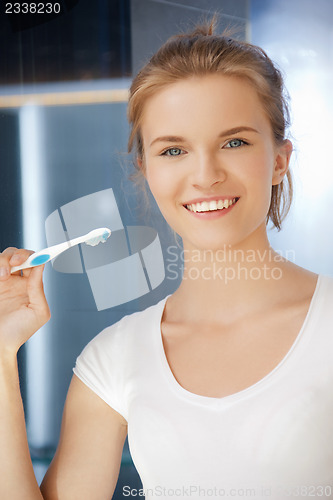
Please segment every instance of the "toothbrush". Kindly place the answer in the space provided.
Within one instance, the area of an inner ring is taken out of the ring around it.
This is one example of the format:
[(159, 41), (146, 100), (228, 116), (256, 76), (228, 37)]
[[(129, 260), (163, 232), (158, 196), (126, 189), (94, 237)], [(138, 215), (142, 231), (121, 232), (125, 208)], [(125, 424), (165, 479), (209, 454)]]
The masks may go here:
[(98, 228), (82, 236), (44, 249), (29, 256), (29, 258), (19, 266), (15, 266), (11, 268), (11, 273), (17, 272), (17, 271), (41, 265), (53, 259), (58, 256), (66, 250), (81, 243), (85, 243), (91, 246), (95, 246), (101, 242), (105, 242), (111, 234), (111, 230), (107, 228)]

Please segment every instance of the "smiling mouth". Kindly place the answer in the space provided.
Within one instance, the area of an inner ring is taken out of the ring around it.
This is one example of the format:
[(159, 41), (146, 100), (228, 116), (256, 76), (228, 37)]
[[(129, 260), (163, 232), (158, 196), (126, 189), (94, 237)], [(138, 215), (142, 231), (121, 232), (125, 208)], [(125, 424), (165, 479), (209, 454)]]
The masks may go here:
[(202, 213), (203, 212), (215, 212), (226, 209), (235, 204), (239, 199), (239, 197), (232, 198), (234, 199), (216, 200), (206, 201), (199, 203), (184, 205), (185, 208), (190, 211)]

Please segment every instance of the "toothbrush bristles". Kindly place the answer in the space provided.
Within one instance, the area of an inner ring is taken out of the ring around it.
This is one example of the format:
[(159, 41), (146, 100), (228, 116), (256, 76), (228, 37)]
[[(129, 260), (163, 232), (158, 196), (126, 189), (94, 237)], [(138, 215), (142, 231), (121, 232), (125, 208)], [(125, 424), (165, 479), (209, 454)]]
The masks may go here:
[[(90, 233), (94, 233), (94, 236), (84, 242), (88, 245), (93, 246), (94, 246), (98, 245), (101, 241), (103, 244), (108, 239), (111, 234), (111, 230), (107, 228), (101, 228), (103, 229), (93, 231)], [(98, 234), (98, 236), (96, 236), (95, 237), (96, 231), (101, 232), (99, 231), (103, 230), (103, 232), (102, 234)]]

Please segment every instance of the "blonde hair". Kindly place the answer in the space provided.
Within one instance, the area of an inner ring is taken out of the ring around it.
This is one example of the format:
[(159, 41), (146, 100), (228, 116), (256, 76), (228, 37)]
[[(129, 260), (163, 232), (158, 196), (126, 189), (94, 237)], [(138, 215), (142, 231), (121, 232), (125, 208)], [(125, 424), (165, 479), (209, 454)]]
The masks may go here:
[[(133, 80), (130, 90), (128, 109), (128, 120), (131, 127), (131, 131), (128, 143), (128, 153), (134, 151), (138, 159), (143, 160), (144, 156), (143, 143), (140, 129), (144, 106), (148, 98), (153, 95), (167, 85), (194, 76), (203, 76), (209, 74), (219, 74), (238, 77), (247, 80), (255, 89), (271, 124), (274, 139), (277, 144), (282, 144), (285, 139), (286, 130), (289, 125), (290, 119), (286, 95), (281, 72), (261, 48), (252, 44), (232, 38), (226, 35), (215, 34), (215, 28), (218, 17), (214, 16), (210, 22), (196, 26), (193, 31), (173, 36), (154, 54)], [(271, 202), (266, 220), (266, 225), (270, 219), (274, 226), (280, 231), (282, 221), (288, 213), (291, 204), (293, 191), (291, 174), (288, 169), (286, 176), (280, 184), (272, 186)], [(131, 178), (140, 182), (145, 180), (142, 170), (135, 162), (136, 174)]]

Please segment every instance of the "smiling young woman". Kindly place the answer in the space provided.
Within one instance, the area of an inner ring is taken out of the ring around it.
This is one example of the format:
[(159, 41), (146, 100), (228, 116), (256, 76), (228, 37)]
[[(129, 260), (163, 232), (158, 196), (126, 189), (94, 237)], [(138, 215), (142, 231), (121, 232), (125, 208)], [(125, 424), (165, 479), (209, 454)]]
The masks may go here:
[[(182, 237), (184, 246), (191, 242), (195, 247), (220, 249), (224, 245), (234, 245), (245, 239), (261, 226), (261, 236), (266, 235), (266, 220), (272, 198), (272, 185), (280, 184), (287, 169), (292, 146), (289, 140), (275, 146), (270, 122), (252, 85), (240, 78), (221, 75), (217, 73), (185, 79), (166, 86), (150, 97), (143, 110), (141, 131), (143, 144), (144, 158), (141, 162), (146, 179), (163, 215), (172, 228)], [(199, 202), (218, 201), (228, 201), (228, 207), (218, 207), (190, 206)], [(229, 207), (229, 200), (236, 200)]]
[[(143, 482), (146, 499), (180, 496), (287, 499), (293, 496), (333, 498), (333, 403), (332, 326), (333, 278), (305, 270), (281, 257), (270, 246), (266, 232), (269, 219), (279, 229), (290, 204), (292, 191), (289, 165), (293, 145), (286, 137), (288, 115), (281, 74), (261, 48), (214, 33), (212, 23), (168, 40), (134, 79), (130, 92), (128, 116), (132, 128), (128, 148), (136, 151), (137, 176), (147, 183), (167, 223), (182, 238), (185, 258), (182, 282), (176, 291), (148, 309), (129, 315), (96, 336), (78, 357), (66, 403), (59, 449), (38, 491), (27, 449), (15, 362), (17, 348), (49, 317), (39, 271), (25, 271), (24, 277), (3, 275), (0, 291), (6, 299), (0, 315), (1, 366), (1, 466), (6, 479), (1, 498), (88, 499), (110, 499), (116, 483), (122, 448), (127, 431), (132, 457)], [(14, 255), (23, 260), (27, 252), (8, 248), (0, 257), (0, 265), (9, 270)], [(8, 324), (13, 325), (22, 313), (22, 303), (31, 309), (24, 316), (25, 325), (8, 334)], [(22, 481), (16, 485), (17, 463), (21, 464)], [(22, 291), (13, 295), (14, 286)]]

